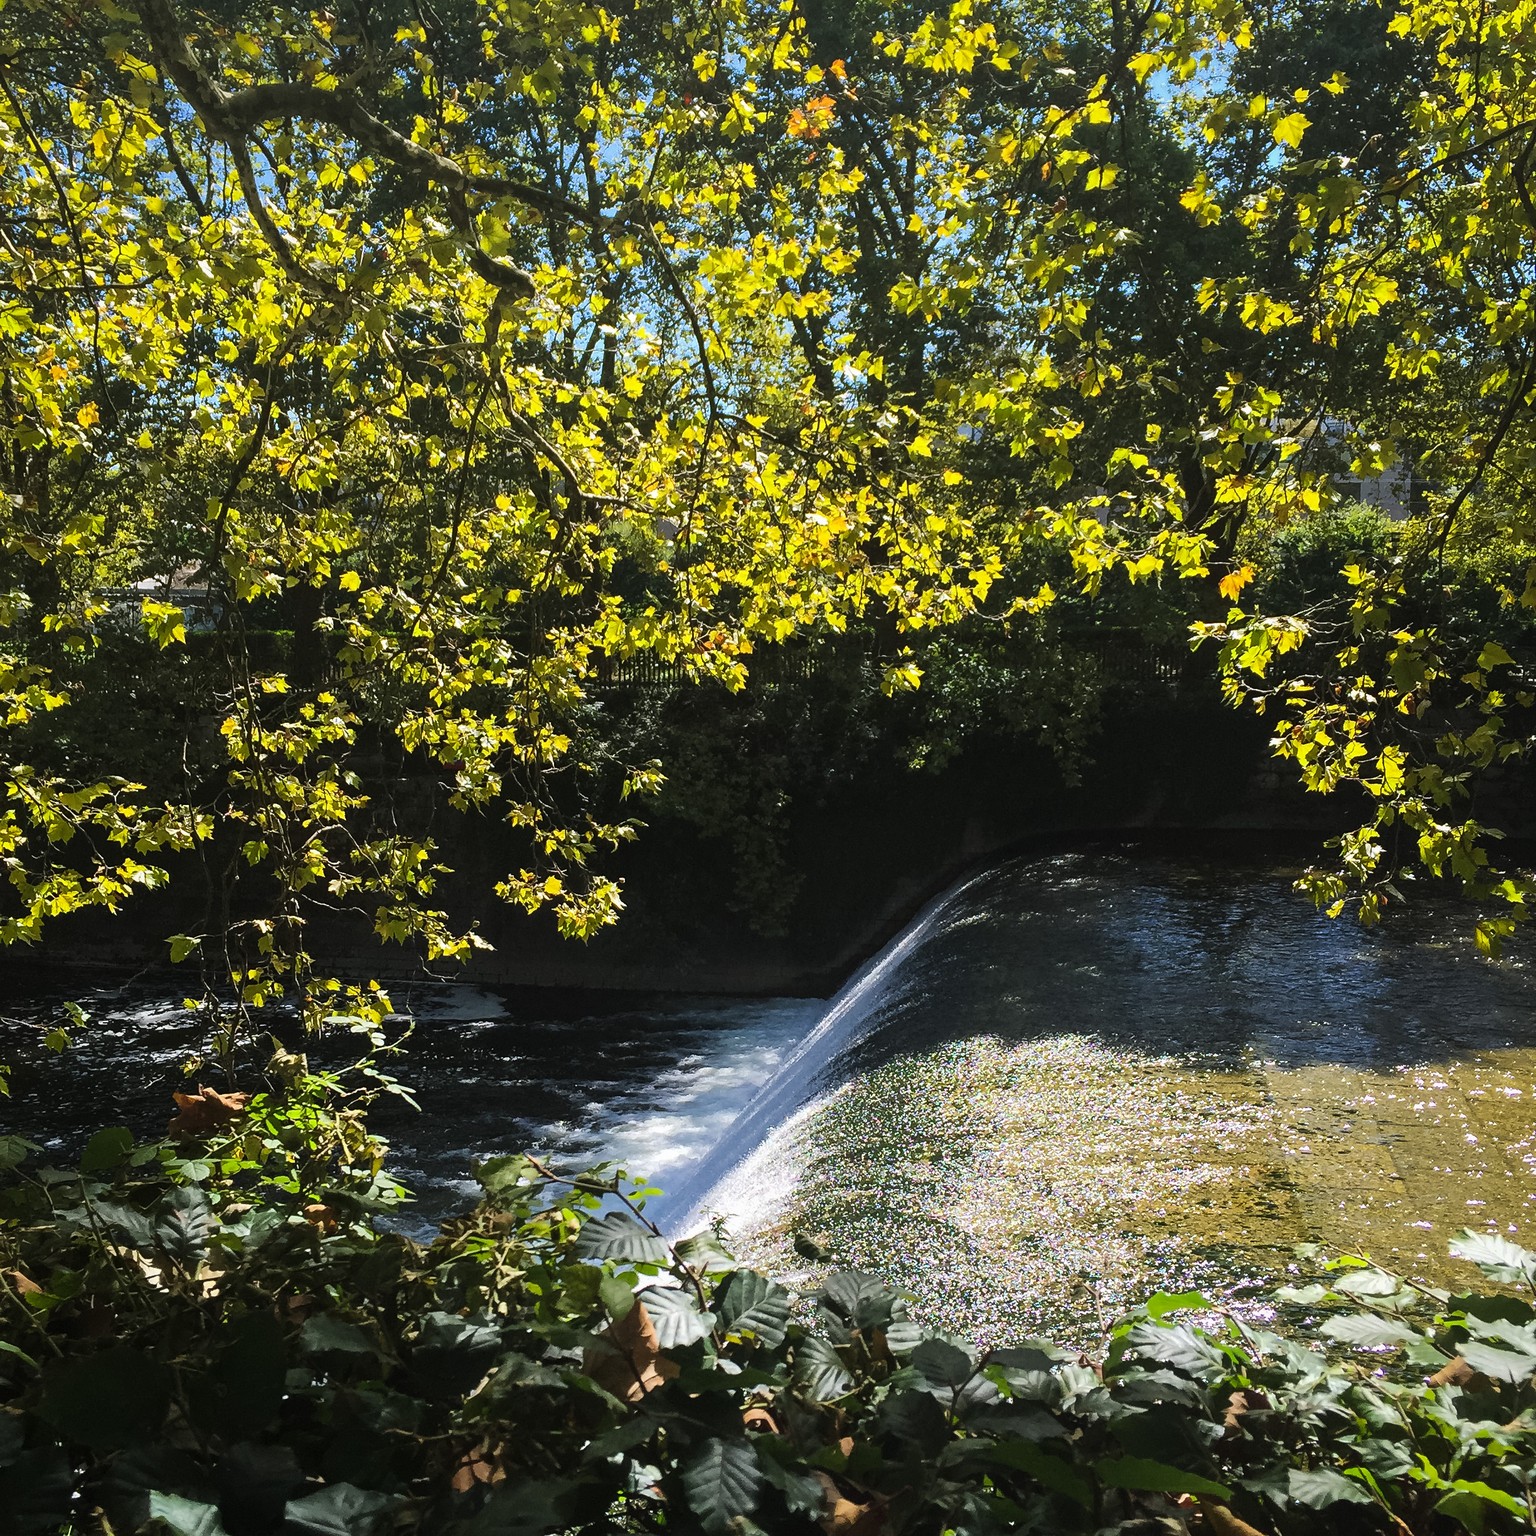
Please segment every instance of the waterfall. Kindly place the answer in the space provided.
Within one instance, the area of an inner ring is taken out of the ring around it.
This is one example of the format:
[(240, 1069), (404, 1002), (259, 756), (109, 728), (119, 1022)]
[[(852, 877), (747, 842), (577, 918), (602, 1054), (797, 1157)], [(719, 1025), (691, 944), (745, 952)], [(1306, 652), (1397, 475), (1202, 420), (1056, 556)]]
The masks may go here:
[(830, 1001), (819, 1020), (730, 1125), (720, 1139), (666, 1195), (667, 1218), (678, 1236), (695, 1230), (711, 1211), (710, 1196), (766, 1142), (770, 1135), (804, 1109), (822, 1088), (821, 1078), (830, 1065), (865, 1037), (883, 1006), (902, 991), (908, 980), (901, 975), (903, 963), (935, 933), (948, 909), (966, 889), (983, 875), (971, 875), (932, 900), (896, 939), (864, 965)]

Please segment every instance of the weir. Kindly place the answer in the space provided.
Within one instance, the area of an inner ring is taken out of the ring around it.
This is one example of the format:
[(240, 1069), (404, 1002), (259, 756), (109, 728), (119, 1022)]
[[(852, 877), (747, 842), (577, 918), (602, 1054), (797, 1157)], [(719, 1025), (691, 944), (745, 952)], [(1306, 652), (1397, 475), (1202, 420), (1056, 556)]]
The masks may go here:
[(913, 983), (905, 969), (927, 942), (943, 931), (946, 917), (952, 914), (965, 892), (984, 876), (974, 873), (934, 898), (892, 942), (865, 964), (832, 998), (817, 1023), (746, 1106), (718, 1141), (666, 1195), (669, 1228), (678, 1236), (685, 1235), (713, 1215), (732, 1216), (732, 1211), (715, 1209), (711, 1201), (727, 1179), (779, 1128), (805, 1109), (826, 1085), (827, 1070), (864, 1040), (886, 1004)]

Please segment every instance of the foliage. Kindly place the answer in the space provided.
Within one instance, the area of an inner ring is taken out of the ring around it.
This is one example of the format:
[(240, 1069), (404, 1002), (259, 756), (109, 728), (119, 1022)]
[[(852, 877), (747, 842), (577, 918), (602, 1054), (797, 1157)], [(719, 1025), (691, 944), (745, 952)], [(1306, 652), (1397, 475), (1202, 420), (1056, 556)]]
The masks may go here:
[(562, 1182), (529, 1158), (498, 1158), (479, 1169), (483, 1203), (422, 1247), (381, 1222), (399, 1201), (355, 1121), (227, 1099), (177, 1140), (141, 1145), (119, 1130), (98, 1134), (75, 1169), (41, 1169), (14, 1138), (0, 1144), (0, 1277), (7, 1318), (0, 1345), (0, 1526), (19, 1536), (62, 1530), (270, 1533), (649, 1531), (1102, 1531), (1107, 1530), (1505, 1532), (1530, 1529), (1536, 1257), (1499, 1237), (1466, 1233), (1458, 1249), (1504, 1288), (1459, 1297), (1423, 1290), (1358, 1260), (1334, 1261), (1323, 1284), (1281, 1293), (1290, 1306), (1328, 1313), (1311, 1345), (1226, 1317), (1198, 1327), (1201, 1297), (1159, 1295), (1113, 1329), (1099, 1363), (1035, 1340), (984, 1352), (914, 1322), (906, 1301), (867, 1274), (833, 1272), (807, 1297), (738, 1265), (709, 1232), (673, 1246), (643, 1217), (643, 1192), (599, 1174)]
[[(1479, 775), (1525, 752), (1524, 661), (1490, 634), (1465, 668), (1415, 598), (1467, 544), (1524, 547), (1529, 468), (1532, 53), (1529, 0), (1467, 10), (1327, 0), (1251, 12), (1237, 0), (1195, 0), (1131, 15), (1116, 3), (1055, 11), (1017, 0), (928, 11), (710, 0), (691, 7), (457, 0), (429, 15), (403, 3), (316, 12), (148, 0), (135, 16), (104, 0), (9, 0), (0, 13), (1, 474), (9, 512), (0, 546), (3, 941), (32, 942), (60, 915), (200, 877), (232, 921), (166, 940), (254, 1004), (289, 990), (323, 1013), (306, 924), (339, 906), (432, 960), (466, 959), (483, 940), (440, 902), (442, 818), (502, 817), (516, 836), (498, 894), (583, 936), (616, 919), (623, 897), (602, 858), (636, 831), (626, 798), (661, 781), (590, 731), (589, 692), (607, 662), (649, 654), (737, 689), (767, 647), (868, 623), (888, 640), (887, 690), (917, 687), (933, 630), (1027, 632), (1064, 592), (1196, 580), (1197, 634), (1219, 642), (1229, 695), (1279, 715), (1275, 744), (1313, 789), (1364, 792), (1374, 815), (1311, 889), (1374, 918), (1401, 888), (1383, 830), (1408, 826), (1410, 858), (1502, 909), (1479, 930), (1490, 948), (1525, 909), (1526, 877), (1500, 869), (1467, 806)], [(1251, 544), (1278, 526), (1327, 515), (1338, 472), (1365, 476), (1413, 464), (1431, 489), (1387, 567), (1359, 572), (1340, 635), (1250, 599)], [(133, 721), (120, 736), (58, 714), (109, 697)], [(438, 786), (421, 804), (391, 800), (381, 762)], [(1283, 675), (1306, 635), (1328, 647), (1308, 673)], [(1047, 704), (1074, 670), (1070, 650), (1035, 687)]]

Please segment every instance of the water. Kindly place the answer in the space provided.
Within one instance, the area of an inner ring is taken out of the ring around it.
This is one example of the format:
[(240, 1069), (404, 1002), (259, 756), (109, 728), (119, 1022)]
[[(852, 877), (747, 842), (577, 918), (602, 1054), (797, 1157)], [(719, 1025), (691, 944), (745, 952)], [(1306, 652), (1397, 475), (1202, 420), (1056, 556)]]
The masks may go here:
[[(939, 900), (828, 1005), (809, 1000), (541, 1000), (440, 987), (397, 996), (420, 1020), (403, 1073), (416, 1088), (423, 1112), (390, 1111), (381, 1120), (425, 1219), (468, 1199), (472, 1158), (530, 1146), (570, 1167), (616, 1160), (668, 1189), (656, 1212), (677, 1231), (718, 1213), (751, 1258), (776, 1271), (814, 1279), (793, 1240), (813, 1233), (841, 1263), (878, 1270), (914, 1292), (925, 1315), (985, 1339), (1038, 1330), (1087, 1339), (1104, 1316), (1151, 1289), (1201, 1287), (1221, 1302), (1261, 1310), (1263, 1288), (1303, 1238), (1361, 1250), (1428, 1278), (1446, 1277), (1445, 1238), (1467, 1224), (1536, 1239), (1536, 1026), (1530, 974), (1514, 960), (1491, 966), (1471, 953), (1465, 912), (1426, 912), (1373, 932), (1319, 918), (1292, 895), (1284, 866), (1100, 851), (996, 866)], [(91, 1127), (115, 1121), (147, 1130), (162, 1122), (180, 1062), (197, 1046), (186, 1020), (161, 997), (131, 990), (87, 999), (96, 1018), (75, 1049), (20, 1070), (6, 1125), (67, 1153)], [(51, 998), (14, 992), (2, 1048), (13, 1058)]]
[(791, 1240), (812, 1234), (842, 1263), (879, 1270), (920, 1297), (917, 1309), (987, 1340), (1036, 1331), (1087, 1339), (1105, 1318), (1153, 1289), (1201, 1288), (1221, 1302), (1262, 1310), (1261, 1294), (1301, 1240), (1362, 1252), (1428, 1279), (1454, 1279), (1445, 1241), (1464, 1226), (1493, 1227), (1536, 1241), (1536, 1028), (1531, 975), (1515, 961), (1492, 965), (1474, 956), (1465, 912), (1423, 913), (1373, 933), (1318, 917), (1290, 894), (1284, 868), (1099, 853), (1001, 865), (938, 906), (898, 968), (861, 992), (842, 1048), (812, 1083), (790, 1065), (764, 1091), (778, 1124), (697, 1203), (728, 1218), (748, 1256), (777, 1272), (806, 1272)]
[[(535, 1151), (569, 1172), (611, 1162), (659, 1184), (676, 1183), (714, 1142), (819, 1017), (824, 1004), (814, 999), (642, 999), (622, 1008), (600, 998), (505, 996), (469, 987), (425, 986), (392, 990), (392, 1001), (416, 1020), (405, 1055), (385, 1064), (409, 1089), (420, 1111), (388, 1098), (381, 1100), (371, 1122), (392, 1146), (391, 1168), (416, 1195), (414, 1225), (418, 1230), (474, 1199), (473, 1161), (506, 1152)], [(0, 1100), (0, 1130), (26, 1135), (57, 1157), (74, 1156), (93, 1129), (122, 1123), (147, 1136), (164, 1129), (185, 1062), (198, 1056), (200, 1033), (181, 1005), (138, 985), (90, 991), (35, 985), (10, 989), (8, 1010), (0, 1019), (0, 1059), (17, 1062), (11, 1098)], [(39, 1049), (37, 1024), (56, 1022), (65, 998), (81, 1000), (92, 1021), (59, 1056)], [(308, 1046), (312, 1061), (337, 1060), (352, 1046), (345, 1038), (331, 1048)]]

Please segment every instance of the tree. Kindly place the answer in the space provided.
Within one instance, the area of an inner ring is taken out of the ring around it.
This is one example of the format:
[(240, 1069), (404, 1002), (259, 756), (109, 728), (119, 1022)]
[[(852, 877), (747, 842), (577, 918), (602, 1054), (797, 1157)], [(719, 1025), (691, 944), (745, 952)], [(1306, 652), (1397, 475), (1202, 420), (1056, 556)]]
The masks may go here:
[[(580, 936), (614, 919), (622, 899), (599, 856), (635, 830), (610, 804), (659, 781), (655, 764), (615, 762), (585, 703), (604, 660), (647, 650), (738, 688), (757, 648), (799, 633), (878, 623), (894, 645), (887, 689), (921, 682), (911, 639), (957, 623), (1028, 624), (1066, 588), (1195, 578), (1232, 697), (1281, 711), (1276, 743), (1316, 789), (1364, 788), (1377, 813), (1311, 887), (1332, 908), (1356, 887), (1368, 917), (1397, 889), (1382, 829), (1412, 829), (1415, 859), (1522, 907), (1527, 877), (1493, 872), (1483, 828), (1457, 810), (1477, 768), (1523, 752), (1502, 643), (1451, 644), (1423, 582), (1474, 535), (1521, 542), (1529, 465), (1531, 52), (1521, 3), (1448, 18), (1424, 1), (1251, 12), (1227, 0), (1057, 15), (1014, 4), (870, 15), (726, 0), (679, 9), (474, 0), (327, 11), (11, 0), (0, 41), (0, 356), (5, 526), (4, 941), (34, 940), (49, 920), (202, 866), (214, 901), (204, 928), (169, 941), (254, 1006), (295, 985), (312, 1016), (374, 1005), (310, 974), (305, 925), (339, 906), (433, 958), (463, 958), (481, 941), (442, 910), (434, 813), (504, 816), (527, 840), (499, 893)], [(1326, 616), (1244, 609), (1252, 561), (1275, 525), (1321, 514), (1337, 497), (1305, 423), (1346, 414), (1359, 470), (1416, 455), (1445, 489), (1388, 569), (1362, 570), (1330, 652)], [(416, 818), (383, 784), (415, 772), (442, 786)], [(100, 729), (108, 698), (134, 730)]]

